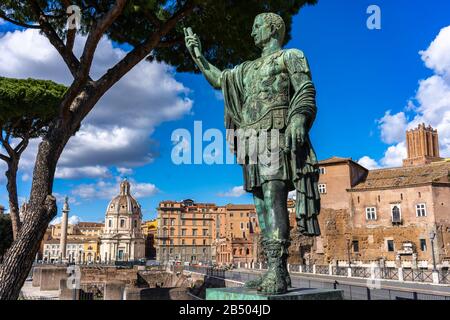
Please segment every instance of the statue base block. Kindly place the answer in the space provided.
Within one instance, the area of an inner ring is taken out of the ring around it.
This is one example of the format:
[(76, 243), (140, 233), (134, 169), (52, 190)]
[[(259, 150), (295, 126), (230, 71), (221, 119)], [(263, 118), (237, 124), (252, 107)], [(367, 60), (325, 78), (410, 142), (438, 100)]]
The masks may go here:
[(272, 295), (266, 295), (258, 293), (256, 289), (252, 289), (241, 287), (236, 287), (232, 288), (206, 288), (206, 300), (343, 300), (343, 290), (325, 289), (296, 288), (290, 289), (286, 294)]

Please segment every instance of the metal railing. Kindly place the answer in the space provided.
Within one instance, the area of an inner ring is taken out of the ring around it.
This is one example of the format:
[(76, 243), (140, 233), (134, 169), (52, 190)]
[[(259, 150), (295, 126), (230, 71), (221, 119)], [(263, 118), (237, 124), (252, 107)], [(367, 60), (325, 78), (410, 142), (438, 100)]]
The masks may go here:
[(352, 267), (351, 270), (352, 277), (368, 278), (371, 277), (371, 272), (369, 268), (359, 267)]
[(432, 271), (424, 270), (404, 269), (403, 270), (403, 280), (405, 281), (420, 282), (426, 282), (431, 283), (433, 282), (433, 278)]
[(314, 269), (313, 265), (302, 265), (302, 272), (305, 273), (313, 273)]
[(317, 274), (328, 275), (329, 273), (329, 268), (330, 270), (329, 266), (325, 265), (317, 265), (316, 268), (316, 272)]
[(332, 269), (332, 275), (343, 276), (348, 276), (348, 268), (346, 267), (339, 267), (333, 266)]
[(392, 280), (399, 280), (398, 268), (375, 268), (374, 273), (375, 271), (375, 278), (379, 279)]
[(450, 272), (447, 270), (440, 270), (439, 273), (439, 283), (444, 284), (450, 284)]

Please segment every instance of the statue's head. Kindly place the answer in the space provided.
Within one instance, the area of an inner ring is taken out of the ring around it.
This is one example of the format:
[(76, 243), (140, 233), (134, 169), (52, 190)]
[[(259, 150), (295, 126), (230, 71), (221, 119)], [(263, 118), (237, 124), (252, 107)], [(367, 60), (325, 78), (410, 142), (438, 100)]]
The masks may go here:
[(257, 15), (254, 21), (252, 32), (252, 36), (254, 39), (256, 45), (261, 48), (268, 42), (273, 38), (277, 39), (280, 46), (282, 45), (284, 40), (286, 27), (282, 17), (274, 13), (263, 13), (258, 15)]

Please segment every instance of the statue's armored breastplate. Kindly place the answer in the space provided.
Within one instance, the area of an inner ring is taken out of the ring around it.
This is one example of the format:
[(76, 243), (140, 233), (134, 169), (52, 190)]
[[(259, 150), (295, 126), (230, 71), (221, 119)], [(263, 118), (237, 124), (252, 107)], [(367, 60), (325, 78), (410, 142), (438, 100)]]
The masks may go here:
[[(271, 110), (287, 109), (289, 102), (289, 88), (290, 82), (288, 73), (284, 65), (282, 56), (283, 52), (280, 51), (269, 56), (261, 58), (250, 63), (245, 73), (244, 80), (244, 90), (243, 119), (245, 124), (252, 124), (264, 118), (271, 117)], [(267, 125), (262, 126), (267, 128)]]

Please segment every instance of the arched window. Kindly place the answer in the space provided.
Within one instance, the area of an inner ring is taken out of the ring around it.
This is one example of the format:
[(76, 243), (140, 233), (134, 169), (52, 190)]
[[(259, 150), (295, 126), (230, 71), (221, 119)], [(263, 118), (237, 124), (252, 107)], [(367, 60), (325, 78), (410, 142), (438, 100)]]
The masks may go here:
[(122, 219), (120, 221), (120, 227), (123, 228), (125, 227), (125, 221), (126, 220)]
[(250, 255), (250, 251), (248, 247), (246, 250), (246, 255)]
[(392, 213), (392, 222), (395, 223), (400, 223), (401, 221), (401, 210), (399, 205), (393, 205), (391, 209)]
[(108, 220), (108, 227), (111, 228), (112, 226), (112, 220)]

